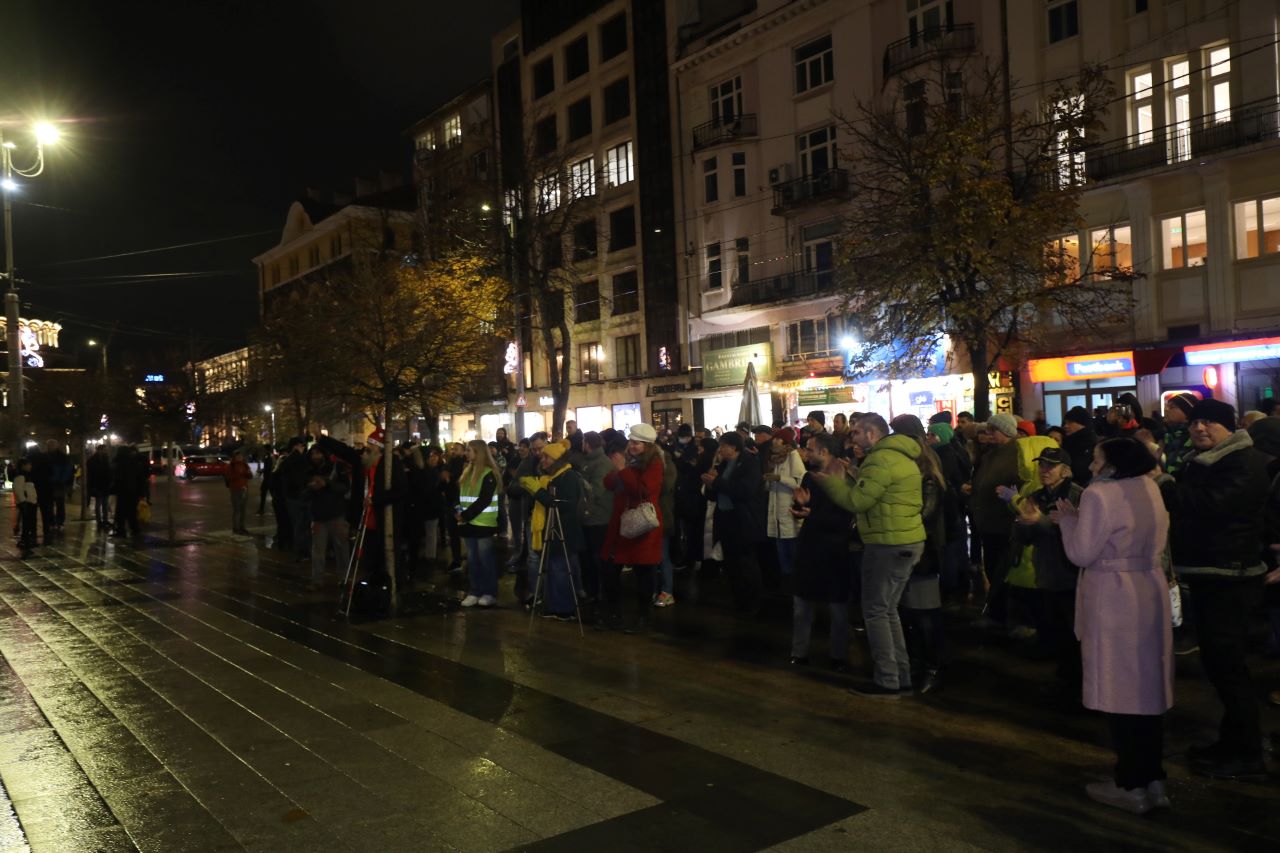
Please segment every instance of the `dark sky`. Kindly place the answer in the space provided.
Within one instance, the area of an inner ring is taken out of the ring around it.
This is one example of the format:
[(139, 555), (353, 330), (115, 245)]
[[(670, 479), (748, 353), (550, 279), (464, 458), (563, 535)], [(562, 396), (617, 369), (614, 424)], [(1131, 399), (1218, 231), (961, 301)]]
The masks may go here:
[[(7, 137), (18, 140), (17, 164), (24, 165), (28, 138), (18, 135), (28, 116), (64, 119), (65, 144), (49, 151), (46, 174), (25, 184), (14, 210), (16, 262), (23, 289), (24, 315), (63, 321), (65, 351), (119, 322), (118, 345), (123, 349), (194, 343), (201, 355), (236, 347), (256, 320), (256, 282), (250, 258), (276, 242), (289, 204), (308, 186), (351, 191), (354, 175), (374, 176), (380, 169), (408, 173), (411, 142), (402, 135), (406, 126), (489, 73), (489, 37), (518, 15), (519, 0), (369, 0), (365, 2), (204, 0), (5, 0), (0, 42), (0, 115)], [(256, 235), (184, 250), (73, 264), (66, 261), (234, 236)], [(127, 281), (129, 276), (193, 272), (206, 275)]]

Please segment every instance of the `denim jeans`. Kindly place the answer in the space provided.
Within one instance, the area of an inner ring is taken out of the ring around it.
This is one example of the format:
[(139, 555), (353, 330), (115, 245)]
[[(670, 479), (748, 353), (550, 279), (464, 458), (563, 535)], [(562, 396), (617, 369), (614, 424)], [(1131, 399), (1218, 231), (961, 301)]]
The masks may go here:
[(470, 594), (478, 596), (490, 595), (496, 598), (498, 593), (497, 570), (494, 535), (483, 535), (485, 536), (461, 537), (467, 551), (467, 561), (470, 583)]
[[(552, 543), (552, 549), (548, 554), (546, 572), (543, 578), (542, 592), (545, 604), (545, 612), (557, 614), (571, 614), (575, 612), (573, 588), (581, 589), (575, 579), (572, 589), (570, 583), (570, 571), (576, 579), (579, 571), (578, 554), (570, 554), (567, 566), (565, 556), (558, 543)], [(537, 580), (536, 568), (542, 557), (542, 552), (530, 552), (530, 557), (535, 565), (535, 573), (532, 580), (531, 595), (536, 588)]]
[(245, 529), (246, 521), (246, 511), (248, 494), (247, 489), (234, 489), (230, 491), (232, 511), (232, 529), (234, 533)]
[(795, 538), (783, 538), (779, 537), (774, 539), (778, 560), (779, 568), (782, 575), (787, 576), (791, 575), (794, 569), (796, 542)]
[[(793, 634), (791, 652), (792, 657), (807, 657), (811, 639), (813, 618), (817, 607), (821, 604), (795, 596), (793, 600)], [(832, 602), (827, 605), (830, 613), (830, 639), (828, 655), (831, 659), (846, 662), (848, 658), (848, 604), (844, 602)]]
[(663, 592), (669, 594), (673, 594), (674, 571), (673, 563), (670, 557), (670, 538), (665, 535), (662, 538), (662, 559), (660, 564), (661, 574), (661, 580), (659, 592)]
[(924, 546), (923, 542), (904, 545), (866, 544), (864, 548), (862, 563), (862, 605), (867, 637), (873, 665), (873, 681), (882, 687), (900, 689), (911, 686), (910, 662), (898, 613), (898, 605), (914, 565), (920, 558)]
[(346, 572), (350, 557), (348, 533), (348, 526), (345, 518), (340, 517), (332, 520), (311, 523), (311, 575), (313, 581), (318, 581), (323, 577), (329, 541), (333, 543), (336, 569)]

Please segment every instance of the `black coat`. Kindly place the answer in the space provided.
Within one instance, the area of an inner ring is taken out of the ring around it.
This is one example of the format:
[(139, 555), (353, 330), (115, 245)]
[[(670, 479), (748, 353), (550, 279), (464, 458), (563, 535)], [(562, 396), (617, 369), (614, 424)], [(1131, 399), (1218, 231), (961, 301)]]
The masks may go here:
[(1097, 435), (1087, 426), (1071, 434), (1065, 435), (1062, 446), (1071, 458), (1072, 480), (1083, 489), (1093, 479), (1089, 467), (1093, 460), (1094, 448), (1098, 441)]
[(796, 557), (793, 581), (793, 591), (796, 596), (809, 601), (842, 603), (850, 600), (852, 579), (852, 563), (849, 551), (853, 514), (836, 505), (810, 474), (806, 474), (801, 485), (810, 492), (810, 511), (799, 531), (796, 542)]
[(714, 519), (715, 540), (732, 546), (762, 542), (766, 537), (767, 493), (764, 488), (763, 473), (758, 455), (750, 452), (740, 452), (731, 473), (726, 476), (727, 460), (718, 466), (719, 475), (707, 489), (707, 497), (714, 503), (721, 494), (726, 496), (733, 502), (733, 511), (725, 512), (717, 508)]
[(86, 466), (86, 487), (89, 495), (104, 495), (109, 493), (112, 479), (111, 461), (107, 454), (96, 452), (89, 457)]

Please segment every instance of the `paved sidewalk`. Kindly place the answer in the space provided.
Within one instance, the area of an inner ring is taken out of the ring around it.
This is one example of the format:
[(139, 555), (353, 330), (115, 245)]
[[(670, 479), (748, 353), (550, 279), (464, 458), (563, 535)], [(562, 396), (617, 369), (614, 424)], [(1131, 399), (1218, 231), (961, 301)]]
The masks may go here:
[[(1275, 849), (1280, 837), (1276, 787), (1208, 783), (1170, 765), (1176, 812), (1135, 819), (1083, 799), (1082, 784), (1105, 773), (1110, 759), (1096, 718), (1053, 713), (1023, 700), (1039, 670), (998, 650), (978, 649), (952, 675), (969, 683), (929, 700), (881, 704), (848, 696), (838, 677), (787, 672), (779, 626), (743, 625), (716, 611), (676, 605), (652, 638), (578, 632), (575, 626), (529, 621), (515, 608), (483, 613), (451, 610), (360, 625), (339, 618), (331, 601), (304, 591), (304, 566), (261, 547), (259, 540), (203, 534), (197, 544), (173, 547), (104, 543), (91, 528), (69, 525), (65, 540), (26, 556), (0, 549), (0, 682), (0, 776), (14, 812), (0, 798), (0, 849), (50, 850), (762, 850)], [(1202, 720), (1173, 717), (1171, 742)]]

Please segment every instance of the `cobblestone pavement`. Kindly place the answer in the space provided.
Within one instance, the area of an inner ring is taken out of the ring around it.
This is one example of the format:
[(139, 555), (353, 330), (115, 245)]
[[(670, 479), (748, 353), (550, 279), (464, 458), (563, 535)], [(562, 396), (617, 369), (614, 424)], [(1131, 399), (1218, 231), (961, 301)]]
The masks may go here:
[[(54, 544), (21, 556), (5, 539), (0, 556), (0, 850), (431, 850), (788, 851), (903, 850), (1276, 850), (1280, 844), (1280, 788), (1212, 782), (1188, 775), (1180, 753), (1212, 731), (1216, 707), (1191, 658), (1177, 688), (1179, 706), (1168, 718), (1172, 812), (1132, 818), (1086, 800), (1082, 785), (1106, 775), (1110, 760), (1101, 719), (1063, 709), (1036, 689), (1050, 682), (1048, 667), (959, 631), (946, 689), (928, 697), (883, 704), (847, 694), (845, 677), (822, 670), (788, 671), (785, 617), (743, 622), (714, 607), (681, 600), (646, 638), (601, 633), (529, 618), (515, 607), (470, 613), (448, 606), (447, 590), (420, 592), (409, 615), (359, 625), (338, 617), (330, 595), (306, 591), (303, 565), (267, 547), (266, 536), (234, 537), (224, 529), (221, 484), (184, 484), (179, 542), (104, 540), (91, 526), (73, 521)], [(1262, 682), (1273, 686), (1278, 668), (1261, 662)]]

